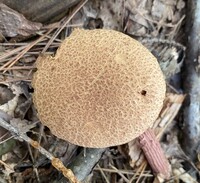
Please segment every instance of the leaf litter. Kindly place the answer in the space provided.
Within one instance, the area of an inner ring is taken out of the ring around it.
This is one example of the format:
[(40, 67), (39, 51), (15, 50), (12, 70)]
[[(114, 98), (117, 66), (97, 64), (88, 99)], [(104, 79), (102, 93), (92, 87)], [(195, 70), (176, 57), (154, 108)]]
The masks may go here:
[[(25, 31), (29, 33), (20, 32), (20, 27), (14, 27), (8, 31), (14, 31), (8, 34), (2, 34), (5, 38), (0, 44), (0, 80), (1, 102), (0, 107), (2, 111), (0, 114), (1, 118), (10, 120), (13, 126), (23, 132), (27, 132), (31, 138), (39, 141), (41, 146), (67, 164), (77, 155), (80, 148), (69, 143), (55, 138), (48, 129), (42, 126), (37, 118), (35, 109), (32, 104), (31, 97), (33, 91), (30, 83), (33, 75), (36, 69), (34, 64), (36, 59), (42, 51), (48, 54), (54, 54), (60, 43), (64, 37), (69, 35), (74, 27), (78, 27), (90, 29), (99, 28), (105, 28), (119, 30), (129, 35), (143, 43), (156, 56), (165, 75), (168, 83), (168, 93), (162, 110), (153, 128), (159, 139), (172, 168), (172, 176), (168, 182), (197, 182), (193, 176), (185, 169), (183, 165), (186, 160), (190, 161), (181, 149), (178, 138), (180, 127), (177, 123), (180, 120), (177, 115), (182, 105), (185, 95), (180, 94), (180, 86), (172, 85), (171, 81), (173, 77), (179, 74), (185, 52), (185, 47), (179, 42), (183, 36), (182, 27), (185, 17), (185, 1), (181, 0), (172, 1), (153, 0), (149, 1), (145, 0), (140, 1), (136, 0), (131, 1), (129, 0), (118, 1), (112, 0), (108, 2), (95, 0), (96, 1), (89, 1), (82, 6), (75, 6), (68, 15), (58, 22), (43, 26), (39, 24), (33, 32)], [(98, 164), (91, 173), (88, 179), (92, 182), (163, 182), (162, 178), (153, 175), (142, 153), (137, 144), (136, 140), (125, 145), (111, 148), (106, 151)], [(1, 161), (2, 173), (0, 178), (6, 182), (25, 182), (29, 181), (38, 182), (49, 182), (60, 173), (53, 168), (49, 160), (40, 154), (26, 143), (18, 141), (13, 133), (12, 140), (19, 145), (10, 147), (6, 153), (2, 155)], [(20, 21), (28, 23), (28, 26), (34, 26), (33, 22), (27, 21), (23, 15), (9, 8), (8, 10), (14, 12), (15, 16), (20, 17)], [(4, 144), (9, 146), (8, 140)], [(8, 39), (7, 36), (14, 37)], [(20, 40), (14, 42), (11, 40)], [(192, 166), (196, 166), (191, 162)]]

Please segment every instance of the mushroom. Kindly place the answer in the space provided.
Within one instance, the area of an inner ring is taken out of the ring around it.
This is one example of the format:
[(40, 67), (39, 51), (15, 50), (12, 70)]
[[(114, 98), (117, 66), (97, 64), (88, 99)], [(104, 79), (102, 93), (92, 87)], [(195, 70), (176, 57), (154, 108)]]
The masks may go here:
[[(85, 30), (75, 29), (70, 36), (64, 40), (54, 57), (46, 55), (39, 56), (36, 65), (38, 70), (34, 75), (32, 83), (34, 90), (33, 101), (38, 112), (39, 120), (51, 130), (53, 134), (60, 138), (68, 141), (74, 144), (85, 147), (100, 148), (124, 144), (141, 135), (150, 127), (151, 127), (158, 116), (163, 104), (163, 101), (165, 97), (166, 87), (164, 78), (156, 58), (139, 42), (124, 34), (113, 30)], [(145, 138), (141, 137), (140, 141)]]

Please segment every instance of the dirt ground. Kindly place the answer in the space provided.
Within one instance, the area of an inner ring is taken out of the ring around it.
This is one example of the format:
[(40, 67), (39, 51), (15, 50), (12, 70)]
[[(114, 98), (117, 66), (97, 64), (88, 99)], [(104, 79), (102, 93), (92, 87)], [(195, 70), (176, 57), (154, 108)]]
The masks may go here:
[[(0, 0), (0, 104), (0, 183), (57, 183), (68, 182), (67, 176), (73, 182), (77, 182), (74, 177), (83, 182), (104, 183), (151, 183), (172, 182), (181, 183), (195, 183), (200, 182), (199, 143), (199, 127), (200, 121), (199, 102), (199, 84), (198, 65), (199, 61), (198, 48), (199, 32), (198, 14), (200, 2), (196, 1), (193, 3), (182, 0), (116, 0), (102, 1), (98, 0), (48, 1), (38, 0), (34, 1), (22, 0), (18, 1)], [(140, 148), (137, 139), (123, 145), (102, 149), (83, 148), (57, 138), (47, 127), (43, 126), (38, 117), (36, 109), (32, 101), (34, 90), (31, 83), (33, 76), (37, 69), (35, 63), (39, 55), (45, 54), (50, 55), (55, 55), (56, 51), (64, 39), (69, 36), (75, 28), (90, 29), (110, 29), (119, 31), (142, 43), (157, 59), (165, 77), (167, 88), (166, 97), (161, 112), (153, 126), (153, 130), (160, 143), (169, 164), (170, 177), (166, 179), (157, 172), (153, 171)]]

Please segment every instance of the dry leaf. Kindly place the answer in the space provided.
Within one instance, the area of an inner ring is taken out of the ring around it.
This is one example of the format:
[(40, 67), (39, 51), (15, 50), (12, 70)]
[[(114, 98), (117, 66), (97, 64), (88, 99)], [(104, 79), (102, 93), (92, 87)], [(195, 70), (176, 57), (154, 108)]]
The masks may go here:
[(14, 116), (14, 112), (16, 108), (19, 97), (17, 94), (13, 99), (10, 100), (6, 103), (0, 106), (0, 110), (1, 110), (12, 116)]
[(23, 120), (16, 118), (14, 118), (10, 120), (10, 124), (16, 128), (20, 133), (24, 133), (28, 132), (28, 131), (36, 126), (36, 123), (30, 123), (29, 125), (29, 121), (25, 120)]
[(163, 18), (163, 14), (166, 10), (166, 6), (162, 1), (158, 0), (154, 0), (153, 3), (152, 9), (151, 13), (154, 18), (158, 20)]
[(198, 183), (195, 179), (188, 174), (183, 168), (178, 168), (180, 169), (173, 169), (173, 172), (175, 176), (176, 176), (185, 183)]
[(0, 31), (3, 36), (13, 37), (17, 35), (28, 36), (34, 33), (39, 30), (42, 26), (42, 24), (40, 23), (32, 22), (28, 20), (21, 14), (5, 5), (1, 3), (0, 6)]
[(153, 54), (158, 60), (160, 66), (164, 74), (166, 79), (170, 78), (176, 74), (177, 73), (179, 73), (182, 66), (185, 55), (185, 47), (178, 43), (173, 41), (169, 41), (164, 39), (150, 38), (152, 39), (145, 38), (147, 39), (143, 39), (142, 42)]
[(101, 19), (103, 22), (103, 27), (107, 29), (110, 29), (121, 30), (122, 26), (122, 22), (123, 12), (124, 11), (123, 6), (123, 1), (119, 0), (111, 0), (109, 1), (89, 1), (84, 8), (84, 13), (85, 13), (87, 17), (91, 17), (97, 19)]
[(165, 181), (166, 180), (162, 178), (162, 176), (157, 175), (154, 180), (153, 183), (164, 183)]
[(14, 163), (10, 163), (9, 165), (5, 163), (4, 165), (4, 169), (3, 172), (5, 177), (9, 177), (10, 175), (11, 174), (15, 172), (14, 167), (16, 164)]
[(2, 105), (6, 103), (10, 100), (13, 99), (14, 95), (15, 96), (12, 91), (13, 90), (9, 89), (6, 85), (0, 85), (0, 105)]
[(138, 166), (142, 163), (144, 159), (144, 155), (143, 155), (142, 151), (137, 142), (137, 139), (136, 139), (132, 140), (132, 141), (128, 143), (129, 151), (129, 153), (128, 153), (130, 157), (131, 161), (130, 159), (130, 166), (135, 167), (133, 166)]
[(176, 6), (178, 10), (180, 10), (184, 8), (185, 6), (185, 2), (182, 0), (178, 0), (177, 5)]
[(57, 145), (56, 145), (54, 150), (53, 153), (54, 155), (64, 162), (66, 162), (70, 160), (70, 159), (73, 155), (73, 154), (77, 148), (77, 146), (70, 143), (62, 140), (60, 139), (59, 138)]
[[(16, 108), (18, 104), (20, 94), (24, 93), (23, 89), (20, 85), (12, 84), (8, 87), (12, 90), (12, 94), (13, 95), (9, 94), (10, 96), (14, 96), (14, 97), (2, 105), (0, 105), (0, 110), (1, 110), (5, 112), (9, 115), (14, 117), (14, 113)], [(1, 87), (1, 91), (3, 91), (0, 96), (3, 98), (1, 99), (6, 98), (6, 96), (8, 96), (6, 92), (4, 91), (11, 91), (7, 88), (3, 88), (3, 90)], [(4, 96), (5, 94), (5, 97)]]

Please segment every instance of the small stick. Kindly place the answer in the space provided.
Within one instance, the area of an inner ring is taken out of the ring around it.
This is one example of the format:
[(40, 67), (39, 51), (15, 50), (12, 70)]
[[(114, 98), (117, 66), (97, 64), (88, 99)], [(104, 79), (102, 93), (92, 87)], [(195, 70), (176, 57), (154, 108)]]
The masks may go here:
[(49, 47), (53, 42), (59, 34), (66, 26), (76, 14), (86, 3), (88, 0), (82, 0), (74, 10), (65, 21), (61, 26), (61, 27), (57, 29), (57, 30), (53, 35), (44, 48), (42, 52), (42, 53), (46, 52)]
[[(103, 148), (87, 148), (84, 157), (84, 153), (83, 151), (75, 158), (72, 161), (68, 166), (74, 173), (76, 177), (79, 181), (83, 181), (91, 172), (100, 159), (102, 155), (105, 151), (107, 149)], [(60, 182), (64, 182), (63, 177), (58, 181)]]
[(100, 172), (105, 180), (107, 182), (105, 183), (109, 183), (109, 181), (105, 174), (102, 170), (100, 166), (99, 165), (98, 163), (97, 166), (99, 168)]
[[(1, 67), (1, 69), (7, 67), (7, 65), (9, 69), (11, 67), (22, 57), (34, 46), (38, 43), (42, 41), (45, 37), (47, 35), (53, 31), (51, 28), (49, 31), (42, 36), (36, 40), (32, 42), (25, 46), (25, 47), (21, 52), (8, 62)], [(6, 68), (5, 71), (2, 73), (6, 72)]]
[(69, 169), (67, 169), (59, 159), (54, 157), (54, 156), (42, 147), (40, 146), (38, 142), (33, 140), (26, 135), (26, 134), (22, 132), (18, 129), (14, 127), (10, 124), (5, 121), (1, 118), (0, 119), (0, 126), (1, 126), (6, 129), (12, 133), (15, 133), (18, 137), (22, 139), (35, 148), (42, 154), (46, 157), (51, 160), (52, 164), (57, 170), (61, 171), (64, 176), (69, 179), (71, 183), (79, 183), (77, 179), (74, 175), (72, 171)]
[(0, 62), (4, 62), (4, 59), (13, 55), (14, 54), (15, 54), (22, 50), (26, 48), (26, 44), (25, 46), (22, 46), (14, 49), (0, 56)]
[(153, 130), (149, 129), (148, 130), (138, 137), (139, 144), (144, 153), (147, 160), (149, 164), (155, 173), (159, 174), (162, 178), (168, 179), (170, 176), (170, 167), (167, 158), (166, 158), (158, 140), (157, 140)]

